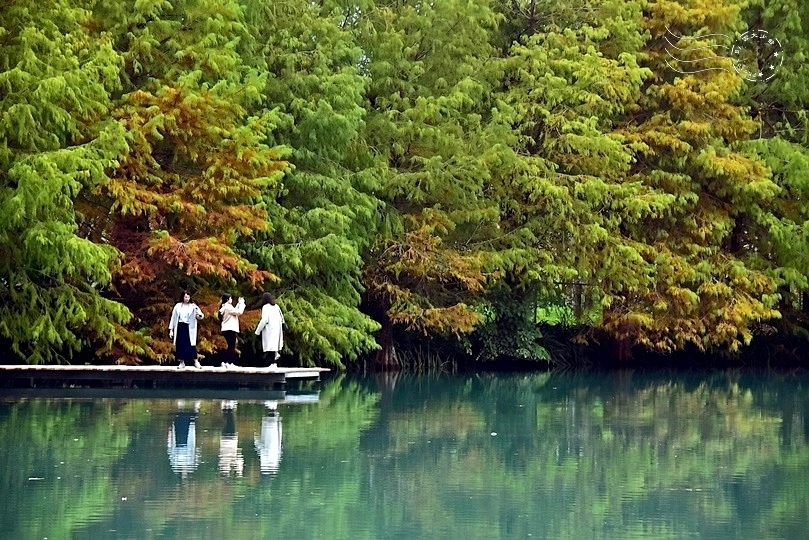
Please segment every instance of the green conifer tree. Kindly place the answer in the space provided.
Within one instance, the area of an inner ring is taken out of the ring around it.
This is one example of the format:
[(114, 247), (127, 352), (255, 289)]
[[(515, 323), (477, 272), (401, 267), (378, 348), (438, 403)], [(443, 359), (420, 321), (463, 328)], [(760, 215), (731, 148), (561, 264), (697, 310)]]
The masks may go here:
[(375, 181), (364, 171), (362, 138), (366, 113), (363, 101), (367, 79), (359, 72), (362, 55), (343, 13), (332, 3), (296, 0), (280, 3), (251, 2), (247, 15), (255, 38), (252, 46), (246, 47), (245, 56), (271, 74), (264, 89), (267, 107), (276, 110), (283, 123), (270, 137), (271, 144), (287, 145), (294, 149), (289, 159), (294, 168), (286, 176), (282, 193), (265, 193), (269, 228), (244, 245), (250, 259), (261, 267), (271, 269), (280, 280), (274, 287), (290, 328), (285, 340), (295, 356), (303, 363), (327, 362), (340, 367), (377, 346), (373, 336), (379, 325), (360, 310), (362, 261), (360, 253), (370, 245), (377, 228), (377, 201), (371, 194)]
[(516, 306), (527, 293), (544, 301), (567, 304), (569, 295), (585, 290), (590, 302), (608, 301), (612, 291), (627, 287), (640, 291), (654, 286), (647, 264), (640, 254), (646, 246), (627, 232), (627, 227), (659, 214), (672, 204), (673, 198), (630, 176), (634, 152), (618, 129), (641, 95), (642, 85), (652, 72), (638, 64), (637, 56), (644, 44), (641, 3), (606, 0), (584, 0), (562, 4), (533, 0), (516, 0), (502, 5), (504, 16), (502, 114), (509, 118), (517, 138), (508, 142), (515, 150), (515, 158), (507, 161), (497, 185), (496, 199), (500, 202), (504, 235), (500, 241), (500, 250), (506, 260)]
[(109, 298), (111, 274), (118, 261), (118, 252), (104, 242), (96, 243), (83, 236), (92, 219), (86, 213), (88, 192), (107, 184), (106, 170), (114, 167), (126, 148), (122, 126), (110, 120), (110, 92), (118, 90), (121, 59), (107, 35), (95, 32), (89, 12), (68, 1), (39, 2), (5, 2), (0, 13), (0, 208), (0, 324), (0, 335), (13, 351), (31, 363), (62, 361), (89, 345), (109, 346), (115, 341), (115, 326), (127, 322), (129, 311)]
[[(740, 152), (739, 145), (755, 134), (756, 126), (748, 111), (737, 104), (744, 81), (727, 58), (705, 58), (705, 53), (722, 44), (717, 34), (736, 34), (742, 27), (738, 5), (730, 2), (658, 0), (645, 7), (645, 25), (651, 37), (645, 48), (643, 64), (653, 72), (636, 107), (630, 111), (620, 131), (633, 153), (630, 179), (670, 198), (671, 203), (656, 214), (639, 221), (621, 224), (625, 235), (639, 242), (637, 262), (646, 278), (640, 283), (623, 280), (606, 289), (604, 328), (625, 344), (663, 351), (679, 350), (689, 344), (703, 350), (735, 351), (752, 339), (752, 330), (758, 322), (776, 317), (776, 281), (765, 273), (766, 266), (760, 253), (738, 249), (739, 231), (746, 229), (748, 209), (768, 206), (777, 189), (763, 163)], [(684, 50), (672, 61), (672, 44)]]
[(371, 172), (380, 184), (376, 194), (383, 203), (381, 231), (365, 256), (366, 307), (381, 324), (379, 363), (395, 362), (392, 335), (393, 325), (424, 335), (466, 335), (482, 320), (476, 305), (489, 283), (499, 278), (499, 262), (487, 240), (497, 225), (498, 207), (486, 194), (493, 161), (494, 134), (499, 126), (486, 106), (493, 87), (486, 64), (496, 53), (488, 42), (498, 20), (489, 2), (458, 0), (438, 0), (430, 3), (401, 1), (359, 6), (350, 16), (365, 56), (362, 67), (371, 79), (366, 95), (368, 112), (364, 141), (373, 159)]
[[(525, 194), (509, 215), (508, 230), (519, 231), (527, 239), (520, 256), (537, 261), (524, 267), (523, 279), (534, 279), (545, 294), (556, 282), (583, 284), (600, 306), (601, 316), (595, 325), (617, 340), (620, 354), (628, 354), (633, 345), (660, 351), (678, 351), (690, 343), (703, 350), (714, 347), (734, 350), (750, 340), (755, 324), (775, 316), (775, 281), (764, 273), (763, 259), (754, 252), (735, 252), (730, 244), (744, 219), (744, 209), (768, 204), (776, 190), (762, 161), (745, 156), (737, 146), (751, 136), (755, 127), (747, 110), (735, 104), (743, 82), (728, 60), (698, 74), (680, 74), (668, 64), (666, 29), (688, 36), (733, 32), (741, 27), (737, 6), (698, 1), (640, 3), (605, 0), (583, 0), (562, 5), (542, 1), (516, 0), (506, 5), (507, 30), (516, 31), (506, 65), (506, 100), (514, 112), (521, 139), (517, 147), (521, 157), (515, 178)], [(708, 36), (687, 42), (695, 47), (716, 45)], [(512, 196), (504, 189), (504, 202)]]
[(768, 2), (750, 0), (743, 14), (749, 32), (763, 31), (777, 42), (760, 41), (748, 50), (754, 60), (776, 68), (765, 77), (747, 81), (744, 95), (758, 126), (753, 138), (742, 146), (746, 151), (764, 161), (773, 174), (772, 178), (779, 189), (769, 206), (757, 205), (747, 209), (744, 227), (738, 227), (736, 245), (742, 250), (755, 252), (768, 259), (769, 267), (768, 274), (778, 281), (782, 298), (779, 307), (784, 316), (784, 330), (809, 335), (809, 299), (806, 295), (809, 288), (809, 101), (809, 4), (794, 0), (780, 0)]

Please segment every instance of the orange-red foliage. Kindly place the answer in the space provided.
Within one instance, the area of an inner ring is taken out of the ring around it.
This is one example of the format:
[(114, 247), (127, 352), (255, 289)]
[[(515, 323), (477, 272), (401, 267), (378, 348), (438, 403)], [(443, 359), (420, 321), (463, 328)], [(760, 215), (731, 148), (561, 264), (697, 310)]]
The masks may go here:
[[(278, 280), (275, 275), (250, 263), (234, 247), (237, 241), (267, 228), (267, 213), (258, 203), (263, 189), (272, 189), (287, 165), (276, 150), (261, 144), (262, 121), (244, 120), (245, 111), (233, 100), (212, 90), (166, 86), (154, 93), (138, 90), (124, 97), (114, 116), (127, 130), (130, 150), (111, 174), (111, 180), (100, 193), (110, 200), (111, 211), (107, 231), (110, 243), (124, 253), (123, 262), (115, 277), (116, 289), (122, 300), (136, 315), (136, 327), (144, 337), (137, 353), (159, 360), (167, 359), (172, 351), (166, 329), (172, 306), (178, 300), (181, 288), (193, 288), (194, 298), (210, 318), (218, 307), (217, 298), (221, 288), (242, 284), (258, 291), (266, 280)], [(203, 322), (197, 343), (200, 351), (211, 351), (218, 332), (218, 324)], [(121, 343), (118, 353), (121, 362), (137, 361), (130, 343)]]

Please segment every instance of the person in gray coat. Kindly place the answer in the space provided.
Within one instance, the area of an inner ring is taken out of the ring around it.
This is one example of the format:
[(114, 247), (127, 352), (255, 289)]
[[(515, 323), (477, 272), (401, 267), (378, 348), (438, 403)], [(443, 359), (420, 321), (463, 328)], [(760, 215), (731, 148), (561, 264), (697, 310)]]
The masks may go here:
[(187, 291), (183, 291), (182, 301), (174, 306), (168, 327), (170, 340), (171, 338), (176, 348), (176, 358), (179, 362), (179, 368), (185, 368), (185, 361), (193, 361), (196, 368), (202, 369), (197, 357), (196, 345), (197, 339), (197, 321), (203, 319), (203, 313), (197, 305), (191, 301), (191, 294)]

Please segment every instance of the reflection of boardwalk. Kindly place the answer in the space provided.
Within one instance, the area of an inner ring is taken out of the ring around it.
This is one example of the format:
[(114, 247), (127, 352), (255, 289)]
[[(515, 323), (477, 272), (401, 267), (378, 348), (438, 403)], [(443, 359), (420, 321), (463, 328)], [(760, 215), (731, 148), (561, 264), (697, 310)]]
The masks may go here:
[(321, 373), (330, 371), (325, 368), (281, 368), (271, 371), (266, 368), (233, 367), (226, 369), (219, 367), (204, 367), (200, 369), (191, 368), (179, 369), (175, 366), (85, 366), (63, 365), (0, 365), (0, 384), (7, 387), (61, 386), (68, 384), (102, 384), (113, 386), (130, 387), (134, 386), (155, 388), (163, 386), (232, 386), (262, 388), (281, 387), (290, 379), (319, 380)]

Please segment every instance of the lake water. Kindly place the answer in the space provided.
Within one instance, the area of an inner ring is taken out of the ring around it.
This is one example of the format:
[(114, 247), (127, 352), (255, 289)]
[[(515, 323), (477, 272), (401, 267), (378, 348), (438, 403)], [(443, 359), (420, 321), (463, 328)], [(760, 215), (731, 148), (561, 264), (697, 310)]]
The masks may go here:
[(413, 375), (339, 376), (282, 392), (210, 391), (181, 390), (148, 394), (133, 391), (17, 392), (0, 389), (0, 536), (7, 539), (205, 538), (216, 539), (456, 539), (806, 538), (809, 527), (809, 378), (803, 375), (737, 372), (665, 373), (614, 372), (594, 374), (553, 374), (417, 376)]

